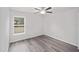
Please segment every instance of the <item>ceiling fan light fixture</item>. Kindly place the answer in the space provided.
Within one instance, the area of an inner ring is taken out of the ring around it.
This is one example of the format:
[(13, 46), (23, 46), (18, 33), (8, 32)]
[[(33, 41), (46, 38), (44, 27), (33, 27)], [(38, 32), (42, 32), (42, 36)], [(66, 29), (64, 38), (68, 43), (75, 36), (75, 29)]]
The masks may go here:
[(34, 8), (37, 12), (35, 13), (46, 14), (52, 14), (53, 12), (53, 8), (51, 7), (40, 7), (38, 8)]
[(39, 13), (44, 14), (46, 13), (46, 12), (44, 10)]

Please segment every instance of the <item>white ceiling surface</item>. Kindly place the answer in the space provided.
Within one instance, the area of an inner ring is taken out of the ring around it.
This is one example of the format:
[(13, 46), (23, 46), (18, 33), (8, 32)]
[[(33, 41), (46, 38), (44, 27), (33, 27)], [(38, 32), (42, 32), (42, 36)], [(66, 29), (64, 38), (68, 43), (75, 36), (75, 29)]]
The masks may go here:
[[(13, 10), (24, 12), (34, 12), (37, 11), (33, 8), (35, 7), (11, 7), (12, 11)], [(54, 10), (59, 12), (63, 11), (62, 12), (64, 11), (76, 9), (79, 9), (78, 7), (54, 7)]]
[(34, 8), (32, 7), (11, 7), (12, 11), (13, 10), (24, 12), (35, 12)]

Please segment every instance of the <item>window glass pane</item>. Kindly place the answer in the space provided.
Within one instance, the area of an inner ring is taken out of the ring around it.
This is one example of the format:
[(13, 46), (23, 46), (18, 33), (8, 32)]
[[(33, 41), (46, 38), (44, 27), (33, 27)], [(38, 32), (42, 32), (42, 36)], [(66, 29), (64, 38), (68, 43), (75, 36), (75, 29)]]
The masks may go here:
[(14, 17), (14, 33), (23, 33), (24, 31), (24, 18), (18, 17)]

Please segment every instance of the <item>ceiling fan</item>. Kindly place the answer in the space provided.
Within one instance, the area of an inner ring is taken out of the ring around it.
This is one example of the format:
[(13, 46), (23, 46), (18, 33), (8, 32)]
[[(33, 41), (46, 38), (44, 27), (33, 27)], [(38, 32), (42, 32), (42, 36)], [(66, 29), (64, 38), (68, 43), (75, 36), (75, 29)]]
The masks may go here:
[(54, 9), (51, 7), (39, 7), (37, 8), (33, 8), (37, 11), (35, 13), (47, 14), (52, 14), (54, 12), (52, 10)]

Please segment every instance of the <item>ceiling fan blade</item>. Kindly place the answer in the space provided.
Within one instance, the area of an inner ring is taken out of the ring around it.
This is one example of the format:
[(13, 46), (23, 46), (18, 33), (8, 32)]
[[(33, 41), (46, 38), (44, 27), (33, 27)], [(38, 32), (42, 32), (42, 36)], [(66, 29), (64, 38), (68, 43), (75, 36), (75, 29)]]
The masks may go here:
[(53, 13), (49, 11), (48, 11), (45, 13)]
[(33, 9), (39, 10), (41, 9), (35, 8)]
[(52, 9), (52, 7), (48, 7), (46, 10)]

